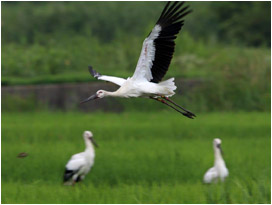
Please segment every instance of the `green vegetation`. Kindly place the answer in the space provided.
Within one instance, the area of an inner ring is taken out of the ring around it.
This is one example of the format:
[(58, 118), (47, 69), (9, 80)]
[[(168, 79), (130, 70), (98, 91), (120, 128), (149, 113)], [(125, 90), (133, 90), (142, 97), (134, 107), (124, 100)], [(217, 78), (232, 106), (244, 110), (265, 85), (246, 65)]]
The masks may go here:
[[(143, 40), (154, 25), (165, 3), (161, 2), (4, 2), (2, 8), (2, 85), (16, 85), (85, 82), (89, 82), (94, 80), (88, 73), (87, 66), (91, 65), (101, 73), (123, 77), (127, 77), (133, 74), (140, 52)], [(173, 75), (177, 79), (199, 79), (204, 82), (201, 86), (194, 89), (192, 93), (184, 93), (182, 98), (184, 103), (196, 111), (243, 110), (270, 111), (270, 83), (271, 69), (270, 32), (270, 2), (189, 2), (194, 12), (186, 17), (185, 25), (176, 42), (176, 51), (168, 73), (165, 79)], [(5, 110), (13, 110), (8, 98), (3, 103)], [(11, 103), (19, 107), (18, 103)], [(36, 101), (29, 104), (38, 104)]]
[[(130, 76), (135, 68), (143, 40), (153, 27), (165, 3), (161, 2), (4, 2), (2, 9), (2, 43), (2, 85), (71, 82), (88, 81), (87, 66), (92, 65), (101, 72), (121, 76)], [(177, 47), (174, 60), (169, 74), (178, 77), (207, 77), (214, 78), (214, 72), (222, 74), (222, 67), (236, 67), (231, 71), (235, 71), (234, 76), (241, 69), (239, 64), (241, 55), (246, 57), (250, 65), (259, 70), (265, 71), (270, 70), (270, 52), (268, 48), (270, 44), (270, 14), (270, 2), (246, 2), (242, 3), (228, 2), (189, 2), (194, 12), (188, 16), (182, 33), (177, 40)], [(252, 49), (239, 47), (236, 45), (253, 45), (254, 43), (265, 47)], [(258, 33), (254, 30), (258, 21)], [(235, 13), (239, 13), (240, 18), (236, 18)], [(233, 39), (234, 44), (230, 44), (230, 39)], [(259, 61), (263, 63), (259, 67)], [(57, 80), (53, 80), (57, 74)], [(247, 22), (243, 19), (247, 17)]]
[[(144, 37), (140, 38), (126, 36), (122, 36), (114, 41), (112, 44), (100, 44), (94, 37), (87, 38), (76, 36), (72, 38), (67, 38), (63, 37), (62, 41), (55, 40), (44, 45), (38, 44), (28, 45), (12, 44), (3, 45), (2, 64), (2, 85), (56, 83), (65, 82), (92, 81), (86, 66), (91, 65), (102, 73), (124, 77), (127, 77), (132, 75), (136, 66)], [(176, 52), (169, 70), (166, 77), (171, 76), (186, 78), (199, 78), (216, 80), (219, 75), (234, 75), (243, 79), (244, 75), (252, 75), (249, 77), (254, 77), (252, 72), (261, 72), (268, 75), (255, 76), (266, 82), (265, 76), (270, 76), (270, 57), (271, 53), (268, 48), (241, 48), (232, 46), (214, 45), (205, 44), (201, 41), (195, 41), (186, 31), (176, 40)], [(246, 70), (251, 69), (249, 73)]]
[[(160, 104), (147, 99), (114, 99), (107, 101), (109, 106), (116, 106), (125, 112), (117, 114), (109, 113), (88, 113), (78, 112), (77, 104), (67, 112), (48, 112), (48, 105), (37, 101), (35, 94), (23, 98), (10, 93), (1, 97), (2, 121), (1, 154), (2, 166), (1, 173), (2, 203), (210, 203), (271, 203), (271, 151), (270, 126), (271, 84), (270, 15), (271, 2), (188, 2), (194, 12), (186, 17), (185, 26), (176, 41), (176, 51), (168, 73), (164, 79), (174, 76), (180, 86), (185, 81), (195, 80), (200, 84), (189, 91), (179, 88), (173, 99), (197, 114), (197, 118), (193, 120), (188, 119)], [(1, 85), (30, 85), (60, 83), (89, 82), (94, 80), (88, 73), (87, 66), (91, 65), (101, 73), (123, 77), (131, 76), (135, 68), (143, 41), (158, 18), (165, 2), (3, 2), (1, 8), (2, 48)], [(84, 130), (92, 130), (100, 147), (96, 151), (97, 155), (95, 165), (85, 181), (74, 187), (66, 187), (61, 184), (65, 164), (71, 155), (84, 149), (82, 134)], [(225, 160), (231, 174), (225, 183), (209, 185), (201, 184), (205, 171), (213, 165), (212, 139), (217, 137), (222, 139)], [(26, 152), (30, 155), (22, 160), (16, 157), (19, 152)]]
[[(217, 45), (211, 46), (200, 41), (196, 42), (192, 39), (188, 33), (183, 32), (183, 35), (177, 39), (177, 44), (183, 46), (177, 46), (176, 53), (170, 69), (165, 78), (166, 79), (173, 76), (177, 79), (201, 79), (204, 83), (200, 86), (193, 89), (192, 92), (182, 93), (182, 97), (174, 96), (180, 99), (184, 106), (196, 111), (214, 111), (245, 110), (270, 111), (270, 99), (271, 53), (269, 49), (263, 48), (242, 48), (231, 46), (226, 47)], [(101, 73), (123, 77), (127, 77), (133, 74), (141, 46), (142, 39), (139, 40), (123, 36), (124, 38), (117, 39), (111, 44), (105, 44), (99, 45), (99, 42), (94, 39), (87, 39), (78, 37), (65, 41), (56, 42), (46, 48), (42, 45), (29, 46), (29, 50), (23, 51), (24, 46), (16, 45), (14, 49), (6, 50), (2, 54), (3, 60), (2, 79), (2, 85), (31, 84), (39, 84), (73, 82), (87, 82), (96, 81), (90, 75), (87, 69), (87, 65), (91, 64)], [(2, 102), (3, 110), (8, 111), (24, 110), (21, 105), (21, 100), (17, 103), (13, 99), (5, 98)], [(142, 100), (135, 101), (122, 100), (116, 99), (126, 108), (131, 109), (136, 108), (147, 101)], [(153, 103), (145, 104), (147, 110), (153, 110)], [(5, 69), (5, 64), (10, 64), (10, 69)], [(15, 62), (13, 58), (15, 54), (19, 60)], [(24, 69), (21, 69), (21, 63), (25, 64)], [(39, 49), (43, 49), (43, 54), (40, 54)], [(31, 105), (39, 103), (36, 102), (30, 102)], [(180, 88), (176, 91), (180, 93)], [(64, 45), (67, 49), (63, 50)], [(53, 53), (49, 56), (47, 53)], [(60, 45), (54, 47), (55, 44)]]
[[(71, 37), (78, 35), (88, 37), (90, 33), (102, 42), (113, 42), (121, 33), (130, 36), (145, 36), (158, 18), (166, 2), (2, 2), (2, 28), (3, 30), (2, 41), (8, 43), (29, 44), (38, 43), (45, 44), (57, 35), (61, 41), (62, 36)], [(186, 17), (186, 29), (197, 39), (227, 43), (234, 43), (242, 45), (257, 46), (264, 45), (270, 47), (270, 14), (271, 2), (188, 2), (193, 12), (190, 16)], [(147, 33), (143, 33), (144, 29), (147, 29)]]
[[(96, 113), (90, 114), (78, 113), (49, 113), (45, 112), (27, 113), (2, 113), (2, 177), (2, 203), (223, 203), (270, 203), (271, 195), (270, 183), (271, 167), (270, 117), (270, 113), (221, 113), (199, 114), (195, 120), (191, 120), (172, 112), (163, 111), (155, 113), (148, 113), (132, 112), (120, 114), (110, 114)], [(99, 145), (97, 152), (95, 166), (84, 182), (75, 187), (66, 187), (62, 185), (62, 177), (64, 166), (71, 155), (84, 149), (82, 132), (87, 129), (92, 130)], [(230, 172), (230, 176), (225, 184), (205, 185), (201, 183), (204, 172), (213, 164), (212, 138), (221, 137), (225, 160)], [(30, 155), (24, 159), (15, 158), (19, 152), (26, 152)]]
[[(236, 47), (228, 47), (220, 49), (220, 47), (211, 47), (205, 48), (204, 44), (194, 42), (185, 32), (182, 38), (177, 39), (177, 43), (182, 45), (187, 49), (192, 48), (189, 46), (195, 44), (198, 49), (182, 56), (176, 56), (173, 61), (170, 69), (165, 78), (166, 79), (172, 76), (176, 77), (178, 81), (182, 78), (180, 85), (183, 85), (184, 80), (192, 78), (202, 80), (203, 83), (188, 92), (186, 88), (183, 90), (179, 85), (174, 99), (185, 107), (195, 112), (220, 111), (236, 111), (240, 110), (247, 111), (270, 111), (271, 99), (270, 91), (271, 73), (270, 52), (268, 49), (254, 48), (241, 49)], [(15, 84), (19, 82), (26, 85), (30, 80), (33, 84), (46, 83), (75, 82), (94, 81), (95, 79), (91, 77), (82, 61), (82, 71), (76, 74), (62, 73), (54, 75), (35, 77), (26, 80), (18, 77), (10, 77), (8, 81), (4, 76), (1, 83), (10, 84)], [(36, 102), (34, 98), (30, 99), (29, 103), (25, 102), (20, 99), (5, 96), (2, 100), (2, 110), (7, 111), (27, 111), (47, 107), (47, 105), (39, 106), (41, 102)], [(123, 110), (139, 110), (139, 108), (153, 111), (162, 109), (162, 105), (145, 99), (114, 99), (113, 105), (123, 106)], [(130, 76), (133, 72), (134, 67), (122, 66), (116, 69), (112, 66), (110, 71), (107, 71), (107, 65), (111, 66), (111, 61), (105, 61), (98, 54), (94, 59), (101, 60), (101, 64), (93, 65), (102, 73), (125, 77)], [(129, 57), (121, 59), (119, 64), (129, 64), (124, 59), (134, 59)], [(113, 52), (114, 48), (105, 46), (105, 51), (107, 51), (106, 47)], [(177, 47), (177, 53), (182, 52), (182, 48)], [(126, 50), (129, 51), (129, 45)], [(76, 57), (73, 62), (76, 63)], [(17, 72), (26, 72), (21, 70)], [(89, 63), (86, 61), (85, 66)], [(79, 43), (72, 45), (80, 45)], [(77, 59), (83, 59), (78, 57)]]

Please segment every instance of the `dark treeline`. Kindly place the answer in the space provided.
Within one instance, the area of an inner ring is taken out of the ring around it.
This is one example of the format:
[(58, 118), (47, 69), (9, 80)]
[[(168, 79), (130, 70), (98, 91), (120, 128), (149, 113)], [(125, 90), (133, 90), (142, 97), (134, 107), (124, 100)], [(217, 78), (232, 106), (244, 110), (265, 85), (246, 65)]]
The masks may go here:
[[(80, 35), (87, 36), (91, 34), (97, 37), (100, 41), (105, 43), (113, 41), (117, 36), (123, 33), (143, 37), (143, 32), (146, 36), (150, 28), (154, 25), (165, 3), (166, 2), (3, 2), (2, 7), (2, 43), (8, 43), (12, 42), (19, 43), (28, 43), (38, 42), (42, 43), (48, 40), (49, 36), (55, 35), (65, 36)], [(201, 39), (206, 41), (244, 45), (251, 46), (270, 46), (270, 12), (271, 2), (187, 2), (195, 12), (186, 18), (186, 30), (196, 39)]]

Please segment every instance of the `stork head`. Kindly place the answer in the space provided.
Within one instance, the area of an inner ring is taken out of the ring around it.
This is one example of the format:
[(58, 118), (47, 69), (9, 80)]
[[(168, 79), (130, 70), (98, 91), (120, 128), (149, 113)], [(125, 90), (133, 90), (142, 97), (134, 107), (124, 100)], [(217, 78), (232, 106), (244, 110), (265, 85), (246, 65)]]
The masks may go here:
[(222, 151), (221, 144), (221, 140), (219, 138), (215, 138), (213, 141), (213, 145), (215, 150), (219, 150), (222, 154), (223, 152)]
[(101, 98), (105, 97), (106, 93), (106, 91), (102, 90), (98, 90), (96, 93), (97, 98)]
[(98, 99), (102, 98), (106, 96), (106, 91), (102, 90), (98, 90), (94, 95), (92, 95), (86, 99), (81, 102), (82, 103), (80, 104), (85, 103), (91, 100)]
[(86, 139), (91, 139), (89, 138), (93, 137), (93, 135), (91, 131), (85, 131), (83, 134), (83, 138)]
[(85, 131), (83, 134), (83, 136), (84, 140), (89, 141), (94, 145), (97, 147), (98, 147), (98, 146), (95, 141), (93, 137), (93, 135), (91, 131)]

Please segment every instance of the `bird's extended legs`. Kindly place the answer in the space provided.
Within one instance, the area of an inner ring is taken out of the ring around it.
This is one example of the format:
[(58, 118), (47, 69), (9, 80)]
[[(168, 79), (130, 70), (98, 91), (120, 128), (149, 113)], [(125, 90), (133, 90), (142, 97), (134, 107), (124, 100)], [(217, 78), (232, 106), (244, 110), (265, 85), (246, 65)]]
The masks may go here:
[(168, 98), (169, 97), (161, 96), (162, 98), (168, 101), (178, 107), (184, 111), (189, 115), (192, 117), (196, 117), (197, 116), (193, 113), (182, 107), (173, 101)]
[[(152, 99), (160, 102), (170, 107), (183, 115), (189, 118), (193, 119), (193, 116), (196, 116), (192, 113), (187, 111), (183, 112), (179, 110), (173, 106), (169, 104), (164, 100), (165, 99), (167, 100), (170, 102), (168, 97), (167, 99), (163, 96), (162, 97), (162, 98), (156, 98), (150, 96), (150, 99)], [(175, 103), (172, 104), (176, 105)], [(179, 107), (181, 108), (182, 107), (178, 106)], [(161, 99), (163, 98), (165, 98), (163, 99)]]

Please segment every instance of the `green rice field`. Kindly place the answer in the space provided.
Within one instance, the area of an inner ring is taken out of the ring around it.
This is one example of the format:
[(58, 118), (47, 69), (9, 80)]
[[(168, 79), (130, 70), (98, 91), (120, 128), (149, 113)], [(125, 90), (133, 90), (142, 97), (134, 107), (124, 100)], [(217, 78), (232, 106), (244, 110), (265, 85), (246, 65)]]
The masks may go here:
[[(141, 112), (109, 113), (51, 112), (2, 113), (2, 152), (1, 188), (2, 203), (90, 203), (190, 203), (271, 203), (271, 160), (270, 113), (252, 112), (224, 113), (197, 113), (197, 118), (193, 120), (184, 117), (170, 110), (163, 110), (159, 112)], [(73, 187), (63, 186), (62, 179), (65, 165), (71, 155), (84, 150), (84, 142), (82, 136), (83, 130), (91, 130), (99, 146), (96, 150), (95, 165), (84, 181)], [(203, 176), (207, 169), (213, 166), (213, 155), (212, 142), (213, 138), (221, 138), (225, 161), (230, 174), (225, 183), (207, 185), (202, 183)], [(24, 158), (17, 158), (17, 154), (25, 151), (29, 155)]]

